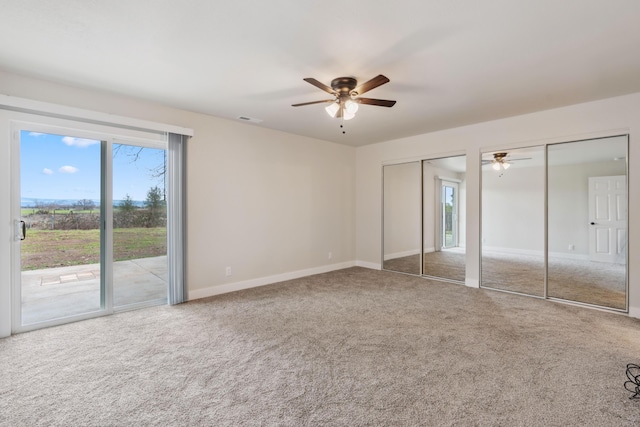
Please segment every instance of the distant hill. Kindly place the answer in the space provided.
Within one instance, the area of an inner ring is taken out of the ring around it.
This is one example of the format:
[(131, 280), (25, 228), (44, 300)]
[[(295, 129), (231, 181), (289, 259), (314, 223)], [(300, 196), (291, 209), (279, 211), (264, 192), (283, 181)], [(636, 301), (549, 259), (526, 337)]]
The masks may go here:
[[(80, 199), (52, 199), (30, 198), (23, 198), (21, 200), (21, 207), (24, 208), (52, 207), (63, 208), (76, 206), (80, 201)], [(145, 207), (144, 201), (133, 201), (133, 204), (138, 207)], [(113, 206), (119, 206), (125, 201), (121, 200), (113, 200)], [(94, 203), (96, 207), (100, 206), (100, 200), (90, 199)]]

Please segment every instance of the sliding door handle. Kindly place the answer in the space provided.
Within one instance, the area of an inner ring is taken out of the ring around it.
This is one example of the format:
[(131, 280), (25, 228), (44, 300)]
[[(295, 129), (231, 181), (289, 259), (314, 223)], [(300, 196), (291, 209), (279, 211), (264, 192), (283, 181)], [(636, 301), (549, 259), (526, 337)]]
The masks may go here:
[(20, 239), (21, 241), (26, 239), (26, 222), (22, 220), (20, 221), (21, 225), (21, 235)]

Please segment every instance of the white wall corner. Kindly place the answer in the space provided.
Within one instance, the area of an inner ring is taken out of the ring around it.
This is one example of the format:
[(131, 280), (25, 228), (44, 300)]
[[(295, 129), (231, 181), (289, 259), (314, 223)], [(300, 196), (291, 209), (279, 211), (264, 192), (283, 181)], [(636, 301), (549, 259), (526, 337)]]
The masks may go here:
[(360, 267), (377, 270), (381, 270), (382, 268), (381, 264), (377, 263), (373, 263), (359, 260), (355, 262), (355, 266)]
[(640, 319), (640, 307), (629, 307), (629, 316), (631, 317)]
[(242, 290), (268, 285), (299, 278), (348, 268), (356, 266), (354, 261), (345, 262), (285, 273), (237, 282), (218, 285), (200, 289), (188, 290), (188, 299), (189, 301)]
[(480, 283), (478, 279), (472, 279), (468, 278), (466, 279), (465, 280), (465, 286), (471, 287), (472, 288), (480, 288)]

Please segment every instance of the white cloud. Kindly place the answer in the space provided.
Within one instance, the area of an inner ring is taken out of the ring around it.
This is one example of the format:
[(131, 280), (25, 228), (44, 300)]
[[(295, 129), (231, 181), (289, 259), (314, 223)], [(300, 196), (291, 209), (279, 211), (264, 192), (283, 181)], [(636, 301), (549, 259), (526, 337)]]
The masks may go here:
[(35, 132), (31, 132), (28, 134), (29, 136), (38, 137), (46, 135), (43, 133)]
[(101, 141), (88, 139), (66, 136), (62, 138), (62, 140), (66, 145), (70, 146), (83, 147), (87, 147), (91, 145), (97, 144)]
[(71, 174), (75, 173), (79, 171), (79, 169), (75, 167), (67, 165), (66, 165), (59, 168), (59, 172), (62, 173), (66, 173)]
[(52, 170), (48, 168), (44, 168), (42, 171), (42, 173), (48, 175), (52, 175), (54, 173), (53, 170)]

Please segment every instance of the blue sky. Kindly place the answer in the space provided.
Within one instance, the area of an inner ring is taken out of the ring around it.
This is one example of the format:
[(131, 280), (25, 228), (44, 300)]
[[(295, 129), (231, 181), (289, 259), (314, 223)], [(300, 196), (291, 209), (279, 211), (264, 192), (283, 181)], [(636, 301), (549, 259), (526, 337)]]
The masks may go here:
[[(22, 131), (20, 147), (21, 197), (41, 199), (83, 199), (100, 200), (100, 141), (59, 135)], [(146, 148), (141, 151), (137, 160), (133, 161), (132, 154), (138, 152), (138, 147), (124, 146), (113, 158), (113, 199), (122, 200), (127, 193), (133, 200), (144, 201), (149, 189), (154, 186), (162, 187), (162, 181), (151, 176), (151, 170), (164, 162), (163, 150)]]

